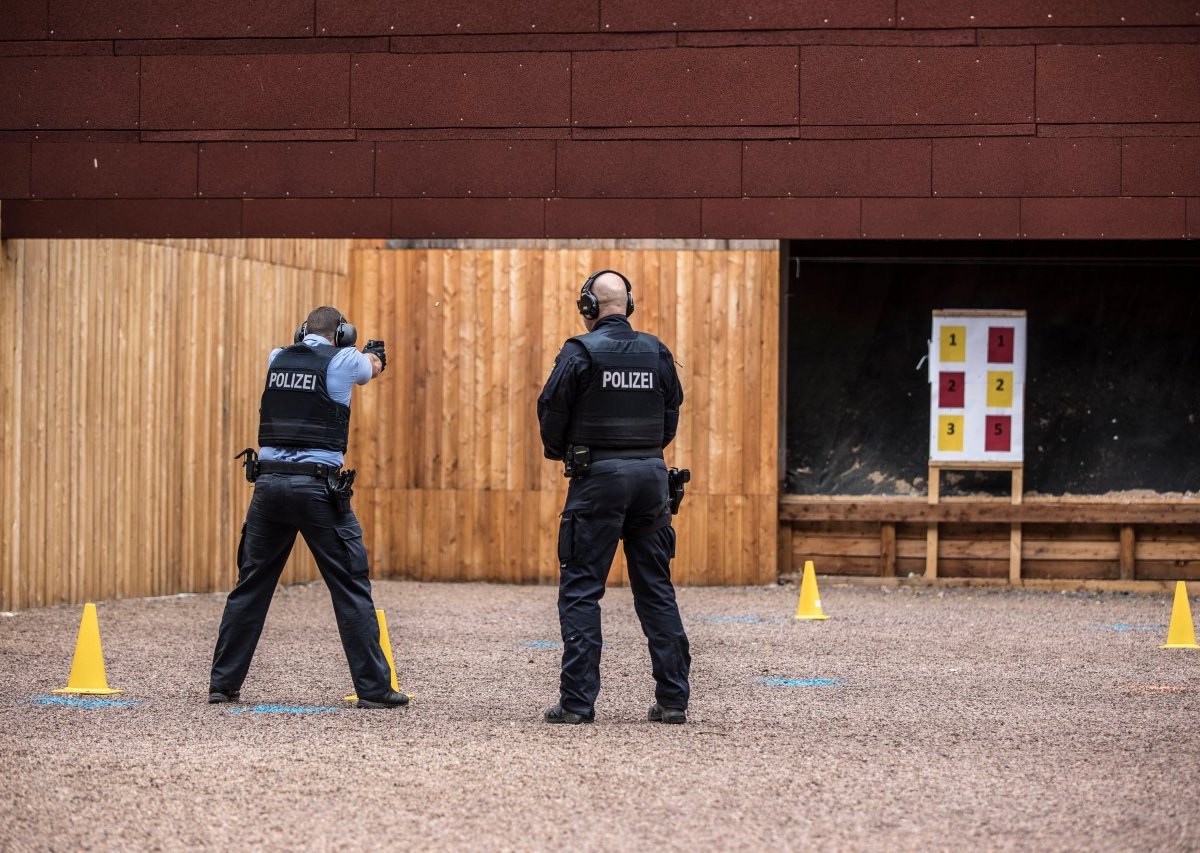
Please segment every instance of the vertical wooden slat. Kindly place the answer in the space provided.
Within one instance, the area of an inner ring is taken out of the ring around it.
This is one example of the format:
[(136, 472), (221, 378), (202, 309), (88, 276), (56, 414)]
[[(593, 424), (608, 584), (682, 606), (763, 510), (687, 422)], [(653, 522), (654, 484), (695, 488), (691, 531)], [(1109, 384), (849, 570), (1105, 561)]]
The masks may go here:
[(1135, 528), (1131, 525), (1122, 525), (1120, 529), (1119, 571), (1121, 580), (1133, 580), (1135, 576), (1135, 553), (1136, 541)]
[[(926, 536), (926, 560), (925, 577), (931, 579), (936, 578), (938, 573), (938, 545), (939, 535), (938, 524), (935, 520), (927, 523)], [(940, 500), (940, 485), (941, 469), (930, 464), (928, 471), (928, 503), (935, 506)]]
[(894, 577), (896, 573), (896, 531), (895, 524), (891, 522), (882, 522), (880, 532), (880, 576), (885, 577)]
[[(1022, 544), (1023, 538), (1022, 527), (1019, 522), (1013, 522), (1010, 527), (1009, 582), (1015, 585), (1021, 583), (1021, 572)], [(1015, 505), (1021, 504), (1023, 500), (1023, 467), (1017, 467), (1011, 470), (1011, 502)]]

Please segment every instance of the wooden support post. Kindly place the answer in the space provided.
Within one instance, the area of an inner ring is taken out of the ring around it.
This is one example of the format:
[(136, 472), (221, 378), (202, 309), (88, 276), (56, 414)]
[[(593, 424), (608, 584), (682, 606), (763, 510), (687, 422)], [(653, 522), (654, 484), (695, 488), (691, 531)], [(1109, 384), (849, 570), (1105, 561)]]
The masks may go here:
[(1135, 549), (1136, 539), (1134, 525), (1121, 525), (1120, 534), (1119, 567), (1121, 580), (1133, 580), (1135, 576)]
[[(936, 579), (938, 574), (938, 521), (928, 521), (927, 525), (926, 540), (926, 559), (925, 578), (930, 579)], [(933, 505), (938, 505), (940, 494), (940, 480), (941, 468), (930, 464), (929, 468), (928, 491), (928, 504)]]
[(894, 577), (896, 573), (896, 528), (894, 522), (882, 522), (880, 529), (880, 576), (885, 577)]
[(777, 577), (793, 572), (793, 528), (790, 522), (782, 522), (777, 525)]
[[(1021, 585), (1021, 563), (1023, 539), (1021, 522), (1012, 522), (1010, 526), (1009, 580), (1012, 585)], [(1011, 501), (1013, 505), (1020, 505), (1023, 500), (1023, 467), (1014, 467), (1011, 473)]]

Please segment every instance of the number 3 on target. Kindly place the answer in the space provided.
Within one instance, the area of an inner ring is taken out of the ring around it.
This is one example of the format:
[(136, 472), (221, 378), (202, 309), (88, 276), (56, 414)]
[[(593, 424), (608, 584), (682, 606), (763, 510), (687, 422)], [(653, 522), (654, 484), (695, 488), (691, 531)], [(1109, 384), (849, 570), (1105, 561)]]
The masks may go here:
[(938, 417), (938, 450), (949, 452), (961, 452), (963, 448), (963, 415), (943, 416)]

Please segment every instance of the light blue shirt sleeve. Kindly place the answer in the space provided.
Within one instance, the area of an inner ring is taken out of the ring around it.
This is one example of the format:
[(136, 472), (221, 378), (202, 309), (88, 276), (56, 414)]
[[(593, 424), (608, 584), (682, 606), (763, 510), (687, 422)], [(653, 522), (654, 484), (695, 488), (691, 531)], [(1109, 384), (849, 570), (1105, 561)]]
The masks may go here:
[[(373, 379), (373, 366), (368, 356), (350, 347), (344, 347), (337, 352), (330, 361), (326, 376), (326, 388), (331, 398), (337, 402), (347, 406), (351, 405), (352, 389), (355, 384), (362, 385)], [(343, 454), (331, 450), (317, 449), (261, 447), (260, 452), (261, 458), (270, 460), (320, 463), (340, 467), (344, 461)], [(330, 343), (318, 335), (307, 335), (302, 342), (311, 347)], [(268, 366), (284, 348), (278, 347), (270, 352)]]

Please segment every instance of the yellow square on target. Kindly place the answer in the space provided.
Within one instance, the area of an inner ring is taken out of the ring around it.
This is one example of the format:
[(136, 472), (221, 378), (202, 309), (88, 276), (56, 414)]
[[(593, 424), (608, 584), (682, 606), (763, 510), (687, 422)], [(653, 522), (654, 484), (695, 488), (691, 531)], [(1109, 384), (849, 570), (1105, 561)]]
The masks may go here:
[(963, 432), (964, 416), (960, 415), (944, 416), (938, 418), (938, 450), (948, 452), (961, 452), (963, 448)]
[(966, 326), (955, 326), (945, 325), (941, 327), (940, 346), (940, 362), (965, 362), (966, 350)]
[(988, 371), (987, 382), (987, 408), (1011, 408), (1013, 404), (1012, 371)]

